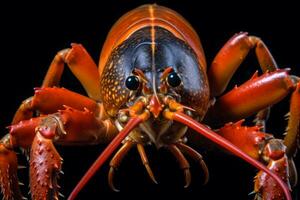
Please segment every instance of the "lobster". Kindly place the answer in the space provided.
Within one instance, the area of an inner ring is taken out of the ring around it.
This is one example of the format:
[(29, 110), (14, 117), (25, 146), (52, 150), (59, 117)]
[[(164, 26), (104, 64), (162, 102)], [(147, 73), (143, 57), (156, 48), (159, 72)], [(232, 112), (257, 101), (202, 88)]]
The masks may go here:
[[(144, 149), (145, 145), (153, 145), (157, 148), (165, 148), (173, 154), (183, 171), (186, 188), (191, 184), (190, 164), (185, 156), (189, 156), (200, 164), (206, 183), (209, 178), (209, 171), (201, 154), (186, 144), (187, 131), (191, 129), (260, 170), (255, 179), (254, 190), (258, 199), (291, 199), (290, 191), (297, 183), (297, 172), (293, 160), (299, 144), (300, 104), (300, 79), (295, 75), (289, 75), (288, 69), (279, 69), (267, 47), (260, 38), (242, 32), (235, 35), (226, 43), (216, 56), (208, 69), (199, 37), (189, 23), (175, 11), (158, 5), (144, 5), (125, 14), (111, 29), (103, 46), (98, 67), (82, 45), (73, 43), (70, 48), (59, 51), (50, 65), (41, 87), (35, 89), (34, 95), (22, 102), (9, 127), (9, 133), (2, 138), (0, 144), (0, 184), (4, 199), (22, 199), (17, 176), (18, 162), (14, 149), (18, 148), (31, 150), (27, 153), (30, 164), (30, 189), (32, 199), (59, 199), (57, 179), (62, 166), (62, 159), (54, 145), (87, 145), (105, 143), (109, 144), (73, 190), (68, 199), (73, 200), (97, 171), (116, 152), (109, 163), (108, 183), (113, 190), (118, 191), (113, 182), (115, 172), (130, 149), (136, 147), (151, 181), (157, 182)], [(291, 93), (289, 121), (286, 135), (283, 140), (277, 139), (271, 134), (265, 133), (265, 124), (271, 106), (277, 103)], [(263, 74), (259, 76), (257, 71), (248, 81), (224, 94), (230, 80), (251, 49), (254, 49)], [(86, 90), (88, 97), (63, 88), (58, 87), (66, 64)], [(254, 127), (243, 126), (243, 119), (256, 114)]]

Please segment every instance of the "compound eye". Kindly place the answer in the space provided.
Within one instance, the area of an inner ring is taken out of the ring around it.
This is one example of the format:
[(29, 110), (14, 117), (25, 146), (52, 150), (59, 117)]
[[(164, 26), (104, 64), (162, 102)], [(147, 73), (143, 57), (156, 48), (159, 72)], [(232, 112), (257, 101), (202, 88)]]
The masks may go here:
[(172, 87), (176, 87), (180, 85), (181, 84), (181, 80), (179, 76), (176, 72), (172, 72), (168, 75), (167, 80), (168, 85), (170, 85)]
[(137, 90), (139, 88), (140, 82), (139, 78), (136, 76), (132, 75), (132, 76), (127, 77), (125, 84), (128, 89), (131, 90)]

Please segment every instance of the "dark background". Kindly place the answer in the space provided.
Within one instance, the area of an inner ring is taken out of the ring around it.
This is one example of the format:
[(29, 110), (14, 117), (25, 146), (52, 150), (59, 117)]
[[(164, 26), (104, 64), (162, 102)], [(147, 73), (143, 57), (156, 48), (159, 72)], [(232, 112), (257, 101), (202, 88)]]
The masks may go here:
[[(286, 1), (278, 3), (271, 1), (241, 1), (237, 3), (230, 2), (222, 3), (215, 1), (124, 1), (110, 0), (95, 2), (52, 2), (28, 3), (13, 2), (1, 6), (1, 66), (0, 87), (1, 91), (0, 124), (1, 136), (7, 132), (5, 126), (9, 125), (11, 119), (20, 102), (33, 94), (33, 87), (39, 86), (53, 57), (58, 50), (68, 47), (71, 42), (82, 43), (90, 53), (97, 63), (101, 47), (110, 28), (121, 15), (134, 8), (145, 3), (156, 3), (167, 6), (177, 11), (187, 19), (199, 34), (205, 51), (208, 63), (212, 61), (213, 57), (227, 40), (236, 32), (245, 31), (262, 38), (269, 47), (280, 67), (284, 68), (288, 67), (292, 69), (291, 73), (300, 75), (299, 56), (299, 14), (296, 4), (290, 1)], [(193, 178), (192, 187), (183, 190), (182, 174), (172, 156), (164, 150), (157, 151), (153, 149), (148, 149), (150, 161), (160, 185), (151, 184), (135, 150), (126, 157), (116, 177), (116, 185), (120, 185), (122, 192), (118, 194), (109, 190), (106, 180), (108, 170), (107, 163), (80, 194), (80, 199), (108, 199), (107, 193), (112, 197), (124, 198), (124, 196), (133, 198), (154, 197), (160, 198), (164, 194), (171, 196), (172, 194), (184, 195), (185, 199), (253, 199), (246, 195), (252, 191), (253, 180), (256, 170), (248, 164), (236, 158), (217, 150), (211, 152), (197, 146), (193, 146), (201, 152), (209, 167), (211, 174), (211, 179), (207, 186), (201, 187), (201, 172), (196, 164), (191, 160)], [(65, 161), (63, 168), (65, 173), (59, 181), (62, 187), (62, 193), (68, 196), (72, 189), (103, 149), (104, 145), (89, 147), (58, 147)], [(288, 110), (288, 97), (273, 108), (268, 126), (268, 132), (273, 133), (278, 137), (282, 137), (286, 124), (283, 116)], [(236, 74), (229, 88), (235, 83), (240, 84), (249, 78), (259, 66), (252, 52)], [(67, 69), (63, 77), (62, 86), (84, 94), (80, 85)], [(23, 171), (20, 176), (26, 185), (28, 180), (27, 172)], [(298, 155), (296, 163), (300, 164)], [(28, 188), (23, 186), (24, 193)], [(21, 159), (21, 163), (25, 164), (25, 160)]]

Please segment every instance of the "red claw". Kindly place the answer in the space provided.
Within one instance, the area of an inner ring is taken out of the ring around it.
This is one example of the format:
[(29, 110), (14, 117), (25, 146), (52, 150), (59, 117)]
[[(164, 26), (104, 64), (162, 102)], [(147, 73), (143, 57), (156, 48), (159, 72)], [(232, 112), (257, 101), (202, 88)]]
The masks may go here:
[[(260, 193), (262, 195), (262, 199), (267, 200), (279, 200), (283, 199), (282, 187), (278, 184), (274, 183), (274, 182), (273, 178), (269, 176), (266, 172), (260, 171), (257, 176), (255, 180), (255, 191)], [(288, 174), (288, 160), (286, 156), (282, 156), (280, 159), (276, 160), (271, 160), (268, 165), (267, 167), (274, 173), (275, 173), (281, 177), (282, 177), (284, 181), (287, 181)], [(290, 188), (289, 184), (287, 187)]]

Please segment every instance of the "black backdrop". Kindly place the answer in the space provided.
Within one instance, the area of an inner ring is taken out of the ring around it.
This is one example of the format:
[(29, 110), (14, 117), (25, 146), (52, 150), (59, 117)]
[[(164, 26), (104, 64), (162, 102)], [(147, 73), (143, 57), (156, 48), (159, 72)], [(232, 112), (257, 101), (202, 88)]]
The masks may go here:
[[(0, 119), (1, 135), (7, 132), (5, 128), (9, 123), (16, 109), (21, 101), (33, 93), (33, 87), (39, 86), (50, 62), (57, 51), (66, 47), (72, 42), (82, 43), (97, 62), (102, 45), (110, 28), (117, 19), (127, 11), (145, 3), (156, 3), (170, 7), (182, 14), (194, 27), (199, 34), (209, 63), (220, 48), (235, 32), (246, 31), (253, 35), (261, 37), (270, 48), (280, 67), (284, 68), (288, 67), (292, 68), (291, 73), (300, 75), (298, 49), (300, 43), (298, 26), (300, 17), (296, 4), (288, 1), (278, 3), (272, 2), (241, 1), (236, 3), (230, 2), (224, 3), (209, 1), (124, 1), (110, 0), (95, 2), (52, 2), (29, 3), (12, 2), (2, 6), (1, 17), (1, 73), (0, 80), (1, 94)], [(121, 186), (122, 192), (118, 194), (110, 191), (106, 181), (108, 167), (107, 164), (101, 169), (80, 195), (80, 199), (108, 199), (108, 197), (124, 197), (139, 198), (153, 196), (159, 197), (163, 194), (182, 194), (187, 199), (253, 199), (246, 195), (252, 191), (252, 182), (255, 171), (252, 167), (240, 160), (218, 151), (208, 152), (199, 148), (207, 161), (211, 172), (211, 180), (207, 186), (201, 187), (201, 175), (196, 164), (191, 161), (192, 165), (193, 180), (192, 185), (189, 189), (183, 189), (182, 175), (174, 159), (164, 150), (156, 151), (148, 148), (151, 163), (160, 185), (152, 185), (149, 180), (135, 150), (125, 158), (115, 183)], [(67, 196), (80, 178), (103, 149), (104, 145), (89, 147), (58, 147), (65, 161), (63, 168), (65, 173), (59, 181), (62, 187), (62, 193)], [(281, 138), (286, 123), (283, 116), (288, 110), (288, 98), (274, 107), (268, 127), (270, 132)], [(236, 83), (240, 84), (249, 78), (258, 66), (254, 55), (250, 54), (247, 60), (236, 73), (230, 87)], [(65, 87), (83, 93), (83, 89), (67, 69), (61, 84)], [(20, 173), (22, 181), (28, 184), (27, 170)], [(300, 167), (299, 155), (296, 160)], [(22, 158), (19, 162), (26, 163)], [(24, 192), (28, 189), (24, 187)]]

